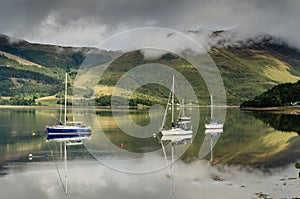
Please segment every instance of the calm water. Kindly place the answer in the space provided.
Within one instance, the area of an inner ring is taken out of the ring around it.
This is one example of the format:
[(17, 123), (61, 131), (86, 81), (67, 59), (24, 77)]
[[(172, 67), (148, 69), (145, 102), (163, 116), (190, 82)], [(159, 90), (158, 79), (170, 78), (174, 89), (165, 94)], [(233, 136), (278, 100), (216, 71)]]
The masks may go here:
[[(196, 124), (193, 120), (193, 130), (198, 129), (190, 140), (173, 144), (169, 141), (159, 142), (160, 136), (156, 137), (151, 136), (161, 125), (162, 115), (154, 111), (149, 114), (148, 110), (130, 110), (130, 117), (127, 117), (126, 112), (121, 110), (113, 115), (111, 111), (107, 109), (96, 111), (82, 110), (76, 111), (76, 118), (84, 121), (93, 127), (93, 134), (90, 140), (85, 141), (84, 145), (74, 146), (68, 146), (67, 161), (64, 161), (60, 143), (54, 142), (46, 142), (47, 134), (43, 131), (49, 120), (51, 114), (58, 115), (59, 110), (0, 110), (0, 182), (1, 198), (129, 198), (133, 199), (144, 198), (200, 198), (255, 198), (267, 194), (275, 198), (290, 197), (300, 197), (300, 182), (298, 178), (298, 172), (294, 167), (294, 163), (300, 160), (300, 150), (299, 121), (299, 116), (260, 112), (248, 112), (233, 108), (227, 109), (224, 131), (216, 136), (205, 136), (203, 124), (207, 110), (203, 108), (200, 112), (200, 122)], [(188, 109), (187, 114), (196, 118), (194, 109)], [(148, 131), (144, 130), (148, 124), (156, 124), (150, 127)], [(29, 161), (28, 154), (33, 154), (33, 159)], [(131, 123), (128, 118), (132, 119), (135, 123)], [(213, 153), (209, 152), (213, 145)], [(166, 123), (169, 124), (169, 116)]]

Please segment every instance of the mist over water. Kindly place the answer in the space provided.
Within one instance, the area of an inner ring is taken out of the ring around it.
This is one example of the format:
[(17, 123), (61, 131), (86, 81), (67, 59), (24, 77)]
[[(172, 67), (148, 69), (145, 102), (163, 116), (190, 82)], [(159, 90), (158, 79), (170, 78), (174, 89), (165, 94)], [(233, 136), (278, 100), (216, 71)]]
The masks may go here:
[[(22, 172), (12, 169), (7, 176), (0, 178), (1, 195), (11, 199), (24, 198), (72, 198), (77, 199), (84, 198), (131, 198), (135, 199), (142, 198), (199, 198), (199, 196), (206, 198), (251, 198), (255, 196), (255, 193), (263, 193), (278, 198), (285, 197), (290, 198), (300, 194), (298, 179), (290, 179), (296, 176), (296, 172), (292, 164), (284, 168), (271, 170), (271, 173), (265, 173), (260, 170), (253, 169), (249, 170), (233, 166), (220, 165), (216, 166), (210, 166), (208, 161), (198, 161), (188, 164), (178, 161), (174, 164), (174, 170), (168, 168), (152, 173), (139, 175), (122, 173), (109, 169), (95, 161), (85, 161), (80, 160), (68, 162), (68, 195), (66, 196), (64, 190), (64, 171), (63, 162), (58, 162), (54, 164), (40, 163), (33, 164), (25, 168)], [(60, 180), (56, 166), (61, 174), (63, 184)]]

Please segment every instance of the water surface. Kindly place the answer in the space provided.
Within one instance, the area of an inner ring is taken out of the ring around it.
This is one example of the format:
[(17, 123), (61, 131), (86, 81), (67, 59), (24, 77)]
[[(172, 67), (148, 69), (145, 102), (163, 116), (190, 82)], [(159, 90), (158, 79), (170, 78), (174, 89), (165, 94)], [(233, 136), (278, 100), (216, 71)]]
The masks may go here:
[[(138, 138), (122, 132), (116, 123), (109, 109), (98, 110), (95, 114), (89, 110), (80, 110), (81, 119), (93, 117), (93, 121), (89, 120), (84, 121), (93, 127), (93, 136), (81, 146), (69, 146), (67, 162), (64, 161), (60, 143), (46, 141), (47, 134), (43, 131), (51, 115), (59, 115), (59, 110), (22, 110), (14, 109), (0, 110), (0, 171), (1, 175), (0, 182), (1, 195), (5, 198), (117, 198), (198, 198), (202, 196), (206, 198), (258, 198), (265, 194), (276, 198), (300, 196), (298, 172), (294, 167), (294, 163), (300, 160), (300, 139), (295, 119), (299, 117), (263, 112), (248, 112), (233, 108), (228, 109), (223, 133), (221, 133), (213, 148), (213, 156), (211, 156), (209, 139), (205, 137), (203, 124), (207, 111), (204, 107), (200, 112), (200, 121), (198, 131), (194, 133), (192, 142), (174, 145), (174, 158), (178, 159), (172, 165), (172, 144), (165, 142), (166, 157), (164, 156), (160, 142), (156, 137)], [(138, 125), (145, 126), (151, 121), (147, 110), (133, 108), (130, 112), (131, 117)], [(121, 109), (118, 116), (126, 124), (130, 126)], [(205, 157), (199, 157), (202, 149), (208, 149)], [(145, 171), (149, 171), (142, 174), (132, 174), (132, 171)], [(193, 109), (187, 109), (187, 114), (193, 115)], [(28, 154), (33, 154), (33, 159), (29, 161)], [(154, 132), (140, 132), (146, 135)], [(68, 193), (64, 193), (67, 184)], [(154, 117), (160, 118), (159, 114)], [(67, 183), (65, 177), (67, 173)]]

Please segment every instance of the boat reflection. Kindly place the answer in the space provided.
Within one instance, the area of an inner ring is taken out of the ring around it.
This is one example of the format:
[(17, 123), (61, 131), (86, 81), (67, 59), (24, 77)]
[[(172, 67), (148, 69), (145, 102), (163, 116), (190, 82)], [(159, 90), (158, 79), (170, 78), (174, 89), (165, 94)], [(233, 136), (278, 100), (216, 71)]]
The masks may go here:
[[(172, 193), (174, 196), (175, 192), (174, 173), (174, 165), (175, 157), (174, 159), (175, 153), (175, 147), (186, 144), (189, 142), (192, 142), (193, 136), (194, 135), (190, 134), (188, 135), (171, 135), (163, 136), (159, 139), (162, 146), (163, 151), (165, 160), (166, 160), (166, 164), (171, 166), (170, 167), (171, 172), (170, 176), (172, 183)], [(170, 144), (168, 143), (171, 142), (171, 162), (169, 162), (165, 147), (166, 144)]]
[(92, 134), (90, 133), (84, 134), (78, 133), (80, 134), (76, 133), (75, 133), (72, 135), (58, 134), (54, 135), (50, 135), (48, 134), (46, 141), (46, 142), (50, 141), (61, 142), (82, 142), (80, 141), (85, 140), (90, 139)]
[(213, 162), (213, 149), (217, 142), (220, 136), (223, 132), (223, 129), (206, 129), (205, 132), (205, 137), (201, 147), (199, 151), (199, 155), (198, 155), (200, 159), (202, 159), (206, 157), (209, 153), (211, 154), (210, 161), (212, 164)]
[(63, 180), (62, 176), (58, 168), (59, 167), (56, 167), (59, 178), (62, 186), (66, 195), (68, 194), (68, 176), (67, 157), (67, 150), (68, 146), (79, 145), (83, 145), (82, 140), (90, 139), (91, 135), (92, 134), (86, 134), (84, 135), (80, 135), (69, 137), (71, 136), (62, 135), (50, 136), (48, 135), (46, 142), (52, 141), (60, 143), (60, 152), (62, 155), (62, 144), (64, 144), (64, 175), (64, 183)]

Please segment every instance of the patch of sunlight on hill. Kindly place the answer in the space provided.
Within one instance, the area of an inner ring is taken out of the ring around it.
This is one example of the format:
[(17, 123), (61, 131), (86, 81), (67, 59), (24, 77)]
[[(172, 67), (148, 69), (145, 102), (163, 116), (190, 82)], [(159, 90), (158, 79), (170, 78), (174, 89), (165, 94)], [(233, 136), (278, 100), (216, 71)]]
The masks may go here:
[(269, 64), (267, 66), (263, 71), (264, 71), (264, 75), (268, 77), (269, 79), (282, 83), (293, 82), (291, 83), (298, 81), (300, 78), (300, 77), (292, 75), (288, 70), (290, 69), (290, 66), (283, 62), (282, 61), (270, 56), (266, 55), (257, 55), (254, 57), (264, 59), (264, 60), (268, 60)]
[(98, 97), (108, 95), (112, 95), (113, 91), (114, 93), (115, 87), (115, 86), (99, 85), (98, 85), (94, 88), (95, 96), (96, 97)]
[[(36, 99), (36, 101), (41, 103), (42, 105), (53, 106), (60, 106), (60, 104), (57, 104), (58, 100), (62, 100), (65, 98), (57, 98), (56, 95), (52, 95), (50, 96), (42, 97), (38, 99)], [(69, 95), (67, 97), (68, 101), (72, 101), (73, 96)]]
[(101, 66), (97, 66), (97, 67), (92, 68), (87, 71), (88, 72), (83, 73), (76, 77), (76, 86), (77, 88), (88, 89), (94, 89), (93, 86), (98, 84), (99, 78), (100, 78), (99, 74), (101, 74)]

